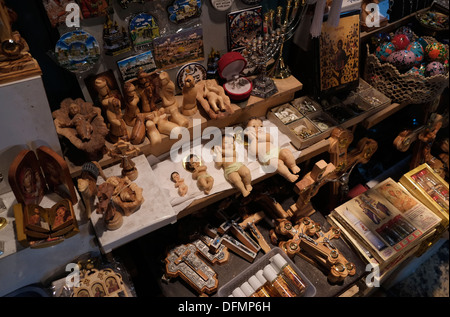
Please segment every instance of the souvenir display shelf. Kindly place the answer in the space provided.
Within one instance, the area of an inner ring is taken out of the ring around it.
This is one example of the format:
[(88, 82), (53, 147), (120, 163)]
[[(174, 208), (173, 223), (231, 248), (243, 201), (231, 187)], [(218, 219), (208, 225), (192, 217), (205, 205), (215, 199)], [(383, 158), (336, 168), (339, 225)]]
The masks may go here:
[[(265, 116), (268, 109), (272, 107), (289, 101), (293, 99), (296, 92), (300, 91), (303, 86), (301, 82), (297, 80), (294, 76), (284, 79), (274, 79), (279, 91), (269, 98), (265, 99), (253, 96), (250, 96), (248, 100), (235, 104), (230, 105), (234, 108), (234, 113), (226, 117), (218, 119), (209, 119), (205, 113), (200, 110), (194, 115), (189, 117), (189, 125), (188, 129), (192, 139), (192, 132), (194, 128), (194, 119), (196, 124), (200, 123), (202, 132), (207, 127), (213, 127), (222, 128), (244, 122), (254, 116)], [(143, 144), (138, 145), (142, 153), (147, 156), (152, 155), (156, 157), (160, 156), (170, 151), (171, 146), (178, 141), (175, 139), (171, 139), (166, 135), (162, 135), (162, 140), (161, 144), (154, 146), (151, 145), (147, 137)], [(81, 166), (74, 165), (66, 156), (65, 158), (73, 178), (77, 176), (81, 173)], [(119, 161), (106, 155), (98, 162), (103, 166), (109, 166)], [(175, 95), (180, 105), (182, 100), (182, 95)], [(113, 145), (106, 142), (107, 148)]]

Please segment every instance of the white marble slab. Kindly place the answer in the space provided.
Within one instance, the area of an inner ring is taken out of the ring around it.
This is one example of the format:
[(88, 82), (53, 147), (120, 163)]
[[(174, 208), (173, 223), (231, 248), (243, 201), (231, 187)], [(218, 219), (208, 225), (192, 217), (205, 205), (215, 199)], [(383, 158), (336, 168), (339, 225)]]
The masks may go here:
[[(139, 173), (138, 178), (133, 182), (143, 189), (144, 202), (136, 212), (129, 216), (123, 218), (123, 224), (119, 229), (111, 231), (106, 229), (102, 216), (93, 211), (91, 216), (91, 220), (103, 253), (111, 252), (114, 249), (153, 231), (176, 221), (176, 215), (169, 201), (163, 192), (160, 187), (160, 180), (157, 179), (149, 163), (144, 155), (133, 158), (133, 160)], [(117, 176), (121, 175), (121, 170), (120, 163), (104, 170), (106, 177)], [(105, 181), (99, 176), (98, 181), (99, 185)]]

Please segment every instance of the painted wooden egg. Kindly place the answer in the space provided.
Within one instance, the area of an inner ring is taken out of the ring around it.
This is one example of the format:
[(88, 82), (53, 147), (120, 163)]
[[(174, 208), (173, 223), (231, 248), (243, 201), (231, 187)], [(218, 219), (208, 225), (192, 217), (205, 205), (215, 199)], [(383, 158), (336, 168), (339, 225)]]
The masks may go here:
[(413, 32), (410, 27), (404, 26), (402, 26), (395, 31), (395, 35), (399, 34), (403, 34), (407, 36), (410, 42), (412, 42), (414, 38), (414, 36)]
[(392, 40), (393, 45), (394, 44), (396, 50), (405, 50), (408, 45), (409, 45), (410, 41), (408, 37), (404, 34), (396, 34)]
[(391, 40), (391, 38), (389, 34), (387, 33), (382, 32), (375, 34), (371, 39), (372, 45), (377, 46), (382, 44), (383, 43), (392, 41)]
[(406, 74), (410, 74), (418, 76), (425, 76), (425, 67), (423, 66), (417, 67), (419, 66), (415, 66), (406, 72)]
[(387, 62), (391, 63), (393, 65), (397, 68), (402, 71), (409, 69), (413, 66), (414, 66), (415, 60), (416, 58), (414, 53), (410, 51), (406, 50), (400, 50), (394, 52), (387, 58)]
[(414, 53), (416, 57), (415, 64), (418, 65), (422, 63), (424, 59), (424, 50), (422, 46), (418, 41), (413, 41), (415, 42), (411, 42), (407, 47), (407, 50), (412, 52)]
[(435, 42), (426, 46), (425, 51), (426, 55), (430, 61), (443, 61), (448, 58), (447, 57), (448, 52), (446, 47), (441, 43), (437, 42)]
[(395, 49), (394, 45), (390, 42), (386, 42), (381, 44), (376, 48), (375, 54), (377, 57), (381, 62), (385, 62), (390, 55), (395, 51)]
[(440, 74), (445, 74), (445, 69), (443, 64), (437, 61), (433, 61), (427, 65), (425, 70), (425, 74), (430, 77), (430, 76), (434, 76)]

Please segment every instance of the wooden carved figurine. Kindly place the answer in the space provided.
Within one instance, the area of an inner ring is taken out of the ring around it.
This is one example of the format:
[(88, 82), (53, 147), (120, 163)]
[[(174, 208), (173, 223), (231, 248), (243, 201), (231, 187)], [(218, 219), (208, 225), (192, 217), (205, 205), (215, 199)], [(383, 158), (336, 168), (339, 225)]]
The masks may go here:
[(286, 148), (281, 149), (275, 146), (272, 141), (272, 136), (268, 133), (266, 133), (261, 119), (257, 118), (252, 118), (248, 121), (246, 129), (249, 140), (249, 147), (248, 145), (249, 152), (255, 156), (261, 164), (270, 166), (282, 176), (290, 182), (294, 182), (298, 179), (299, 175), (295, 175), (300, 172), (300, 168), (297, 165), (294, 157), (291, 151)]
[(155, 103), (156, 98), (155, 93), (155, 86), (150, 75), (141, 69), (138, 71), (137, 80), (137, 91), (139, 95), (141, 102), (141, 112), (146, 113), (157, 110), (157, 107)]
[(161, 72), (159, 76), (161, 86), (160, 89), (160, 96), (162, 100), (162, 108), (164, 108), (167, 115), (169, 115), (168, 120), (175, 123), (180, 126), (188, 128), (189, 124), (189, 120), (182, 114), (180, 112), (178, 107), (179, 107), (177, 100), (175, 96), (175, 85), (169, 76), (168, 72)]
[(237, 154), (235, 149), (234, 138), (232, 135), (224, 135), (222, 141), (222, 147), (216, 147), (215, 150), (218, 155), (215, 162), (217, 167), (222, 167), (224, 172), (224, 176), (227, 181), (231, 183), (234, 187), (238, 189), (244, 197), (247, 197), (250, 193), (252, 189), (251, 180), (251, 173), (247, 166), (244, 163), (237, 161)]
[(85, 155), (80, 155), (80, 153), (74, 153), (73, 157), (69, 156), (70, 159), (78, 158), (83, 159), (83, 163), (87, 160), (100, 160), (103, 155), (103, 150), (105, 146), (105, 137), (108, 133), (108, 129), (105, 123), (99, 107), (95, 107), (92, 103), (88, 103), (80, 98), (74, 100), (70, 98), (66, 98), (61, 102), (60, 109), (53, 111), (52, 113), (57, 134), (65, 138), (79, 151)]
[(143, 193), (143, 189), (126, 177), (110, 176), (105, 182), (114, 186), (113, 194), (111, 198), (116, 207), (117, 205), (125, 216), (129, 216), (138, 210), (144, 201)]
[(186, 169), (192, 173), (192, 178), (197, 181), (198, 188), (206, 194), (209, 194), (213, 186), (214, 182), (214, 178), (207, 173), (207, 167), (201, 164), (201, 159), (195, 155), (191, 154), (186, 164)]
[(231, 103), (230, 98), (226, 94), (223, 88), (219, 85), (215, 79), (211, 79), (207, 80), (202, 80), (196, 84), (197, 90), (197, 101), (202, 107), (211, 119), (215, 119), (227, 116), (234, 113)]
[(172, 172), (171, 176), (170, 177), (171, 181), (175, 183), (175, 188), (179, 189), (178, 190), (178, 194), (183, 197), (184, 196), (187, 194), (188, 190), (188, 186), (184, 183), (184, 179), (180, 177), (180, 176), (178, 172)]
[(169, 135), (170, 136), (172, 130), (180, 127), (179, 125), (173, 122), (169, 121), (168, 116), (166, 113), (164, 108), (160, 108), (159, 110), (152, 112), (145, 117), (150, 120), (152, 120), (154, 124), (155, 123), (158, 130), (161, 134)]
[(314, 211), (310, 201), (312, 197), (314, 197), (322, 186), (329, 182), (329, 177), (335, 170), (335, 166), (331, 163), (327, 163), (323, 160), (319, 160), (314, 166), (312, 170), (303, 177), (300, 181), (295, 184), (295, 190), (299, 195), (296, 203), (289, 208), (289, 212), (294, 215), (293, 218), (298, 219), (302, 217), (311, 215)]
[(117, 158), (117, 157), (121, 158), (121, 162), (120, 167), (122, 167), (122, 176), (127, 177), (133, 182), (138, 176), (138, 172), (133, 161), (132, 162), (132, 157), (134, 157), (140, 153), (140, 149), (134, 146), (128, 142), (121, 140), (114, 144), (113, 149), (109, 149), (108, 154), (113, 158)]
[(99, 175), (99, 169), (97, 165), (93, 162), (88, 162), (83, 164), (81, 174), (77, 181), (78, 189), (83, 199), (85, 205), (86, 215), (89, 220), (91, 216), (95, 198), (98, 192), (97, 183), (97, 179)]
[(93, 112), (85, 115), (81, 114), (80, 106), (76, 103), (71, 103), (69, 107), (69, 114), (70, 122), (61, 122), (60, 127), (64, 128), (71, 127), (75, 129), (77, 137), (81, 139), (84, 143), (85, 142), (90, 140), (94, 130), (91, 123), (94, 118), (99, 114), (95, 112)]
[(138, 104), (140, 100), (138, 95), (136, 91), (136, 88), (132, 83), (128, 82), (124, 84), (125, 104), (125, 111), (123, 117), (123, 119), (128, 126), (134, 127), (136, 120), (137, 116), (140, 112), (138, 105)]
[(160, 82), (161, 86), (160, 91), (160, 96), (162, 100), (162, 105), (165, 109), (169, 107), (174, 106), (178, 109), (178, 104), (176, 99), (175, 96), (175, 84), (171, 80), (168, 73), (166, 72), (161, 72), (159, 75)]
[(190, 75), (187, 75), (184, 81), (184, 85), (182, 91), (183, 98), (182, 109), (182, 114), (186, 116), (191, 116), (195, 114), (198, 110), (197, 105), (197, 89), (194, 77)]
[(98, 186), (98, 190), (97, 197), (98, 198), (97, 211), (98, 214), (102, 214), (104, 219), (105, 225), (108, 230), (117, 230), (122, 226), (123, 222), (123, 217), (121, 213), (117, 210), (111, 198), (113, 194), (114, 190), (114, 185), (106, 182)]

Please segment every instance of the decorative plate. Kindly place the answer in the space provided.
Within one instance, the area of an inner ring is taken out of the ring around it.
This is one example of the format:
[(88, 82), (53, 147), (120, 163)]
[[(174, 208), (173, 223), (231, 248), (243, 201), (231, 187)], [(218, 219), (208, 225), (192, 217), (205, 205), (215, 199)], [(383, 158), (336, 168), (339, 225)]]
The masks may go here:
[(210, 0), (212, 5), (216, 10), (221, 11), (225, 11), (229, 9), (232, 5), (234, 2), (234, 0)]
[(90, 34), (82, 30), (77, 30), (63, 34), (56, 44), (55, 51), (59, 65), (68, 70), (75, 73), (79, 73), (87, 71), (93, 68), (100, 58), (100, 47), (96, 39)]
[(186, 64), (180, 68), (177, 74), (177, 84), (180, 89), (182, 89), (184, 85), (184, 81), (187, 75), (190, 75), (194, 77), (195, 83), (197, 83), (202, 80), (206, 80), (207, 78), (207, 73), (205, 68), (202, 64), (195, 62), (191, 63)]

